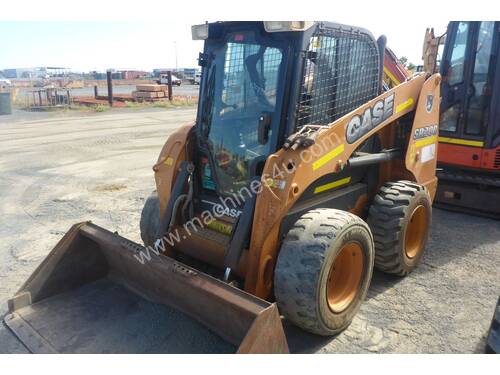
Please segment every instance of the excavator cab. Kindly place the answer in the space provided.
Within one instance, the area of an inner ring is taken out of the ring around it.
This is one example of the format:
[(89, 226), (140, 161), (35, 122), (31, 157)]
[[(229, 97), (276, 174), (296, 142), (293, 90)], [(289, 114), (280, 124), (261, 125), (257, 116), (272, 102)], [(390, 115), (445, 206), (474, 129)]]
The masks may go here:
[(453, 21), (448, 26), (445, 46), (440, 68), (443, 79), (441, 87), (442, 95), (438, 162), (443, 171), (439, 172), (440, 184), (437, 200), (442, 205), (464, 211), (476, 212), (498, 217), (500, 213), (500, 195), (498, 189), (500, 185), (500, 113), (497, 106), (500, 101), (500, 64), (498, 57), (500, 42), (500, 22), (490, 21)]

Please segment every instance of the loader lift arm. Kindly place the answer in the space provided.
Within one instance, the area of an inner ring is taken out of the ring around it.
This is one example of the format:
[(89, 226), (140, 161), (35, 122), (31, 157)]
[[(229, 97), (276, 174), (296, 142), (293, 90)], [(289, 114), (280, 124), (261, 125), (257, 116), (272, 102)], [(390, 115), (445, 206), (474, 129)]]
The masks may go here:
[[(436, 74), (427, 79), (425, 75), (417, 76), (372, 100), (328, 126), (319, 128), (315, 141), (315, 145), (328, 144), (328, 149), (322, 154), (314, 153), (313, 146), (303, 149), (282, 149), (268, 158), (262, 175), (263, 189), (257, 198), (252, 235), (249, 252), (249, 263), (244, 290), (267, 299), (272, 291), (272, 282), (264, 276), (270, 274), (267, 270), (273, 268), (277, 253), (281, 221), (285, 215), (299, 198), (306, 187), (311, 186), (321, 175), (338, 173), (348, 166), (356, 149), (374, 134), (394, 124), (405, 115), (416, 110), (416, 114), (411, 129), (405, 158), (405, 169), (410, 173), (409, 178), (423, 185), (429, 190), (431, 197), (435, 194), (437, 182), (434, 172), (436, 160), (435, 156), (430, 162), (422, 163), (421, 155), (422, 147), (437, 144), (437, 133), (426, 138), (427, 145), (413, 136), (418, 129), (438, 125), (439, 105), (435, 104), (429, 113), (424, 107), (428, 96), (439, 97), (440, 76)], [(364, 134), (352, 143), (345, 142), (349, 121), (358, 114), (364, 114), (377, 103), (394, 97), (394, 111), (391, 116)], [(273, 171), (282, 169), (289, 165), (294, 165), (292, 172), (284, 174), (284, 189), (279, 189), (265, 181), (273, 175)], [(406, 173), (392, 166), (394, 175)]]

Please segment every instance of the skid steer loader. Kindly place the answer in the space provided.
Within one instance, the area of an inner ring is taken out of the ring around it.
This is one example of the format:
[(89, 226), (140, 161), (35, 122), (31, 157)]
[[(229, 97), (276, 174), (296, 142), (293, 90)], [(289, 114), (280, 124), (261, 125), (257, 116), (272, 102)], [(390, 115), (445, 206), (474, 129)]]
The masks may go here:
[(144, 247), (88, 222), (74, 225), (9, 303), (10, 313), (4, 321), (33, 352), (76, 351), (120, 351), (112, 344), (138, 335), (154, 349), (161, 351), (161, 313), (147, 325), (141, 318), (141, 331), (120, 338), (106, 338), (107, 324), (121, 324), (124, 330), (131, 330), (129, 314), (137, 314), (137, 306), (152, 303), (159, 312), (166, 304), (197, 320), (235, 347), (238, 353), (285, 353), (289, 351), (281, 317), (309, 332), (327, 336), (338, 334), (350, 324), (366, 295), (374, 266), (388, 273), (403, 276), (415, 269), (423, 254), (431, 221), (431, 205), (436, 189), (436, 148), (439, 113), (440, 75), (417, 75), (386, 92), (382, 87), (385, 36), (377, 40), (365, 29), (326, 22), (221, 22), (192, 26), (193, 39), (204, 40), (204, 50), (199, 57), (202, 75), (196, 121), (181, 127), (168, 138), (153, 168), (157, 189), (146, 201), (140, 223)]

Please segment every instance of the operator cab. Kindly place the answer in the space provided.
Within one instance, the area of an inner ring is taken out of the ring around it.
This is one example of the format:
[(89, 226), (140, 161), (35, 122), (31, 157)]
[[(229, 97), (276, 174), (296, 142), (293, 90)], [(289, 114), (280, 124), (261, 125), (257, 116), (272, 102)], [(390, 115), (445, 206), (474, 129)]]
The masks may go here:
[[(318, 23), (299, 21), (272, 22), (220, 22), (193, 26), (193, 39), (204, 39), (204, 49), (199, 58), (202, 73), (195, 134), (199, 154), (195, 159), (200, 200), (199, 204), (205, 209), (227, 197), (238, 195), (249, 187), (251, 180), (261, 175), (267, 157), (281, 148), (288, 136), (308, 125), (327, 125), (381, 93), (381, 63), (385, 45), (381, 48), (367, 30), (330, 23)], [(228, 210), (229, 222), (238, 217), (243, 208), (243, 202), (236, 201), (234, 210)]]

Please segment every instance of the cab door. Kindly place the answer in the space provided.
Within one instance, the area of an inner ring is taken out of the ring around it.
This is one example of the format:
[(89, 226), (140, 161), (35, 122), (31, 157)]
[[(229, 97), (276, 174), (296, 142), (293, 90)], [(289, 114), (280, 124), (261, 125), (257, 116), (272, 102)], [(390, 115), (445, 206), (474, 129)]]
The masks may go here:
[(443, 79), (441, 88), (442, 98), (441, 106), (439, 158), (440, 162), (480, 168), (482, 164), (481, 160), (489, 119), (498, 41), (498, 23), (491, 21), (471, 22), (461, 21), (449, 23), (447, 34), (447, 41), (441, 66), (441, 72)]

